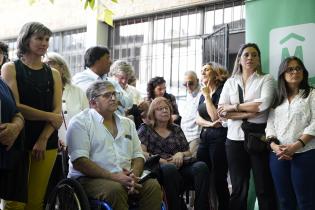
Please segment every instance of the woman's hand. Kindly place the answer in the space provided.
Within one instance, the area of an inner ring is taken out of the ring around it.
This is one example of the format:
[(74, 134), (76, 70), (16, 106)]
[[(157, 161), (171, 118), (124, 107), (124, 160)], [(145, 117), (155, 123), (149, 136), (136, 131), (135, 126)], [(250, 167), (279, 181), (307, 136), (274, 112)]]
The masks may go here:
[(35, 160), (41, 161), (39, 160), (44, 160), (45, 158), (45, 153), (47, 144), (47, 140), (49, 139), (45, 139), (41, 137), (39, 137), (39, 138), (36, 142), (33, 147), (32, 154), (32, 155)]
[(236, 109), (236, 105), (226, 104), (222, 104), (224, 105), (220, 105), (220, 106), (217, 110), (219, 116), (221, 117), (225, 117), (228, 112), (237, 111)]
[(0, 124), (0, 143), (7, 146), (6, 149), (7, 150), (9, 150), (13, 145), (15, 141), (19, 134), (18, 130), (19, 131), (20, 130), (16, 124), (14, 123), (2, 123), (4, 124)]
[(53, 127), (57, 130), (59, 129), (63, 122), (63, 118), (61, 114), (51, 113), (50, 112), (50, 116), (49, 121)]
[(172, 156), (170, 160), (171, 162), (175, 164), (177, 168), (180, 168), (182, 166), (183, 162), (184, 154), (182, 152), (178, 152)]
[(302, 147), (299, 142), (294, 143), (290, 144), (282, 145), (281, 150), (277, 155), (278, 156), (280, 160), (291, 160), (293, 155), (294, 155), (296, 151)]

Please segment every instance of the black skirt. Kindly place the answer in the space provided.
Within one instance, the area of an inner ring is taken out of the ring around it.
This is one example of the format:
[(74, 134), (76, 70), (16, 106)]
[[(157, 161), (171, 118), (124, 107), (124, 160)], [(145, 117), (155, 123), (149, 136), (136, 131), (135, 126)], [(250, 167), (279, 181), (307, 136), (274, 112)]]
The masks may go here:
[(25, 203), (27, 202), (28, 188), (28, 182), (29, 160), (29, 156), (27, 151), (21, 151), (17, 153), (15, 153), (17, 159), (19, 160), (13, 169), (8, 171), (7, 170), (3, 171), (0, 171), (0, 198), (5, 200), (12, 201), (16, 201)]

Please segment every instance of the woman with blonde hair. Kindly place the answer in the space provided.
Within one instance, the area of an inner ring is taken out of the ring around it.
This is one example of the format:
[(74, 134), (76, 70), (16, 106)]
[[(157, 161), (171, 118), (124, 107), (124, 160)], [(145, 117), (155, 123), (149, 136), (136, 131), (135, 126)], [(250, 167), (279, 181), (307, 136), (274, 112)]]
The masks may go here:
[(213, 183), (215, 184), (214, 189), (217, 196), (218, 204), (218, 210), (228, 210), (229, 202), (229, 193), (227, 179), (228, 166), (226, 156), (225, 147), (227, 128), (222, 126), (221, 121), (218, 115), (217, 110), (219, 100), (222, 89), (225, 82), (229, 76), (229, 74), (223, 67), (216, 63), (207, 63), (202, 67), (201, 74), (201, 82), (203, 83), (202, 92), (199, 101), (198, 113), (196, 121), (202, 128), (200, 138), (201, 140), (198, 148), (197, 155), (198, 160), (204, 161), (208, 166), (210, 173), (213, 173), (214, 177)]
[(161, 175), (159, 179), (165, 190), (169, 210), (182, 210), (181, 203), (180, 194), (185, 190), (183, 186), (191, 185), (195, 188), (196, 195), (194, 207), (197, 210), (206, 210), (210, 208), (209, 204), (209, 179), (210, 175), (206, 164), (200, 161), (195, 162), (185, 162), (185, 159), (191, 158), (191, 154), (189, 149), (189, 145), (182, 130), (178, 125), (174, 124), (171, 116), (172, 114), (172, 107), (169, 101), (163, 97), (157, 97), (151, 102), (148, 113), (148, 120), (147, 124), (143, 124), (138, 130), (138, 134), (141, 142), (145, 157), (147, 158), (153, 155), (160, 155)]

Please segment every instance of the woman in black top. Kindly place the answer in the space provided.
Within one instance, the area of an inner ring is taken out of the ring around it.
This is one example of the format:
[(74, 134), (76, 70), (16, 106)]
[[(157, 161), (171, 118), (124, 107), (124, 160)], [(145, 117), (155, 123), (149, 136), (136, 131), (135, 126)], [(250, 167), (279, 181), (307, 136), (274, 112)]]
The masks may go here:
[(201, 140), (197, 152), (197, 157), (198, 159), (207, 163), (210, 173), (212, 172), (214, 176), (215, 191), (218, 199), (218, 210), (228, 210), (229, 200), (229, 193), (227, 181), (227, 173), (228, 171), (225, 150), (225, 141), (227, 132), (227, 128), (222, 126), (221, 122), (217, 113), (217, 108), (223, 85), (228, 77), (228, 72), (217, 64), (213, 63), (208, 63), (203, 66), (201, 71), (203, 87), (202, 90), (202, 94), (199, 101), (198, 114), (196, 121), (197, 124), (203, 127), (200, 138)]
[(8, 206), (13, 205), (24, 205), (26, 210), (43, 210), (43, 200), (47, 185), (53, 165), (57, 155), (57, 148), (58, 138), (57, 131), (62, 123), (61, 110), (61, 102), (62, 90), (61, 79), (58, 71), (49, 67), (42, 62), (42, 57), (47, 51), (49, 44), (49, 40), (52, 33), (49, 29), (40, 23), (36, 22), (25, 23), (21, 30), (17, 40), (17, 50), (18, 60), (5, 64), (2, 69), (2, 76), (11, 89), (15, 98), (17, 106), (21, 111), (25, 119), (25, 128), (26, 144), (30, 157), (30, 166), (28, 192), (29, 196), (27, 204), (19, 204), (8, 202)]

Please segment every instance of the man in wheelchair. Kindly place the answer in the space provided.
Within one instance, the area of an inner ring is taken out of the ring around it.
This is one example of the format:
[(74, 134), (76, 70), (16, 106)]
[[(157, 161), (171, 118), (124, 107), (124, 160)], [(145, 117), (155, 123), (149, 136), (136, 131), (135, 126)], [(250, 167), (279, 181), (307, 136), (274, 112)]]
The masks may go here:
[(142, 173), (144, 164), (144, 158), (134, 123), (130, 120), (115, 113), (118, 105), (117, 100), (118, 93), (110, 82), (106, 81), (97, 81), (90, 85), (86, 93), (89, 100), (90, 108), (85, 110), (74, 116), (69, 125), (67, 133), (67, 142), (70, 161), (68, 177), (77, 179), (82, 185), (88, 197), (95, 199), (104, 200), (111, 204), (112, 208), (116, 210), (124, 210), (128, 209), (128, 196), (136, 197), (138, 201), (140, 210), (161, 210), (162, 195), (161, 188), (156, 179), (148, 179), (143, 182), (139, 183), (140, 177)]

